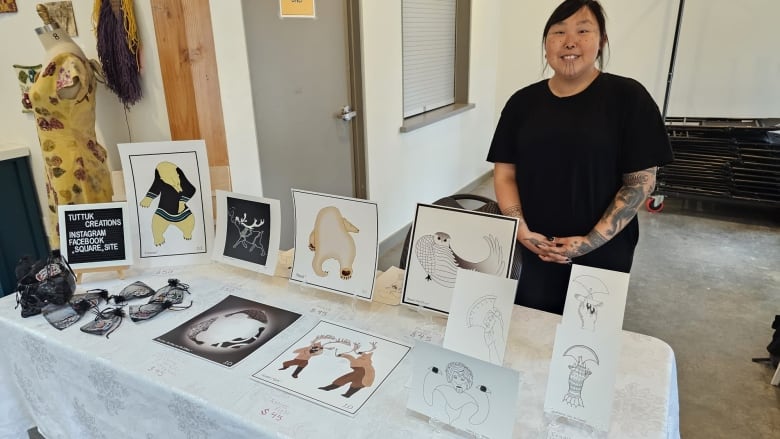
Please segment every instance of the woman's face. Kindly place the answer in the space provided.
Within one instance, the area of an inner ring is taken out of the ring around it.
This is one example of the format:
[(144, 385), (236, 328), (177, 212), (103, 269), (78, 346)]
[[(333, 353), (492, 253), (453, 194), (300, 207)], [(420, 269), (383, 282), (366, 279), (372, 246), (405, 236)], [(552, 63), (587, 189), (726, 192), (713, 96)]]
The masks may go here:
[(545, 57), (548, 63), (554, 71), (555, 75), (567, 80), (575, 80), (588, 77), (596, 71), (595, 62), (601, 46), (600, 30), (594, 14), (586, 7), (582, 7), (579, 11), (562, 21), (551, 26), (545, 38)]

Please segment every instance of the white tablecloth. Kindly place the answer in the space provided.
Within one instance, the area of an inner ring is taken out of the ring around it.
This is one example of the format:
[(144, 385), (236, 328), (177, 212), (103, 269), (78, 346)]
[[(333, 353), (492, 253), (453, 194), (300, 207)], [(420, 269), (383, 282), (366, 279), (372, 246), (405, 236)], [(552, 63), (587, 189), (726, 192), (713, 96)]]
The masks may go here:
[[(39, 316), (22, 319), (12, 296), (0, 299), (0, 438), (21, 438), (35, 424), (47, 439), (114, 438), (247, 438), (270, 437), (316, 438), (387, 438), (448, 437), (452, 435), (405, 408), (412, 362), (409, 355), (353, 419), (251, 380), (252, 376), (322, 318), (409, 342), (419, 339), (441, 344), (446, 320), (404, 307), (371, 303), (293, 285), (281, 278), (269, 277), (217, 264), (207, 266), (166, 268), (146, 271), (130, 270), (124, 280), (113, 279), (111, 273), (86, 274), (80, 290), (101, 287), (113, 292), (138, 279), (157, 289), (173, 276), (191, 285), (193, 306), (185, 311), (167, 311), (147, 322), (135, 323), (127, 319), (108, 339), (78, 331), (87, 318), (60, 332)], [(666, 343), (648, 336), (624, 331), (609, 438), (679, 438), (679, 411), (674, 353)], [(229, 369), (168, 347), (151, 340), (222, 300), (228, 293), (304, 314), (303, 318), (235, 366)], [(519, 370), (521, 381), (514, 438), (536, 438), (543, 427), (543, 404), (555, 329), (561, 317), (516, 306), (513, 313), (505, 365)]]

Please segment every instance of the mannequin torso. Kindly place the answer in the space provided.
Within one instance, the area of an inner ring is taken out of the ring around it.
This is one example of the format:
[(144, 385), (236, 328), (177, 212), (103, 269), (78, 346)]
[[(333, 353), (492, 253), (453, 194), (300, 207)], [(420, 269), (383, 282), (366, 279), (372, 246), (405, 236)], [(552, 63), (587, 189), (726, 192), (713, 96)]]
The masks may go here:
[(106, 151), (97, 141), (95, 130), (95, 95), (97, 86), (95, 71), (79, 46), (56, 24), (48, 24), (35, 30), (46, 52), (47, 60), (29, 91), (45, 165), (49, 214), (48, 231), (51, 248), (59, 248), (59, 231), (57, 207), (62, 204), (76, 204), (109, 202), (113, 198)]

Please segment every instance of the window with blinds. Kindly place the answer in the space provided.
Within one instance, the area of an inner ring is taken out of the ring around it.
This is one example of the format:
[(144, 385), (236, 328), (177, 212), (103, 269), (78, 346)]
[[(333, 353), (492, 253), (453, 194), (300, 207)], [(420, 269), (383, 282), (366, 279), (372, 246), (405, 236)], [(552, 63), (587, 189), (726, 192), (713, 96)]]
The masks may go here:
[(448, 105), (456, 102), (456, 38), (457, 0), (402, 0), (403, 88), (403, 118), (410, 117)]

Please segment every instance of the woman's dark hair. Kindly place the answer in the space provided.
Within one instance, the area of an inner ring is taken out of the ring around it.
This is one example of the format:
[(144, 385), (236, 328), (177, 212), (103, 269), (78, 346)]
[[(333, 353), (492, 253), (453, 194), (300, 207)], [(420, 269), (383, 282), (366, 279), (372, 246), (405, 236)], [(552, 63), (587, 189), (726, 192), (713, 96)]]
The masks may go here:
[(606, 15), (603, 8), (599, 2), (595, 0), (564, 0), (552, 13), (544, 27), (542, 43), (544, 45), (550, 27), (565, 20), (580, 10), (581, 8), (586, 7), (593, 13), (599, 26), (601, 47), (598, 52), (597, 57), (599, 64), (599, 68), (603, 70), (604, 59), (603, 58), (603, 47), (609, 45), (606, 28)]

